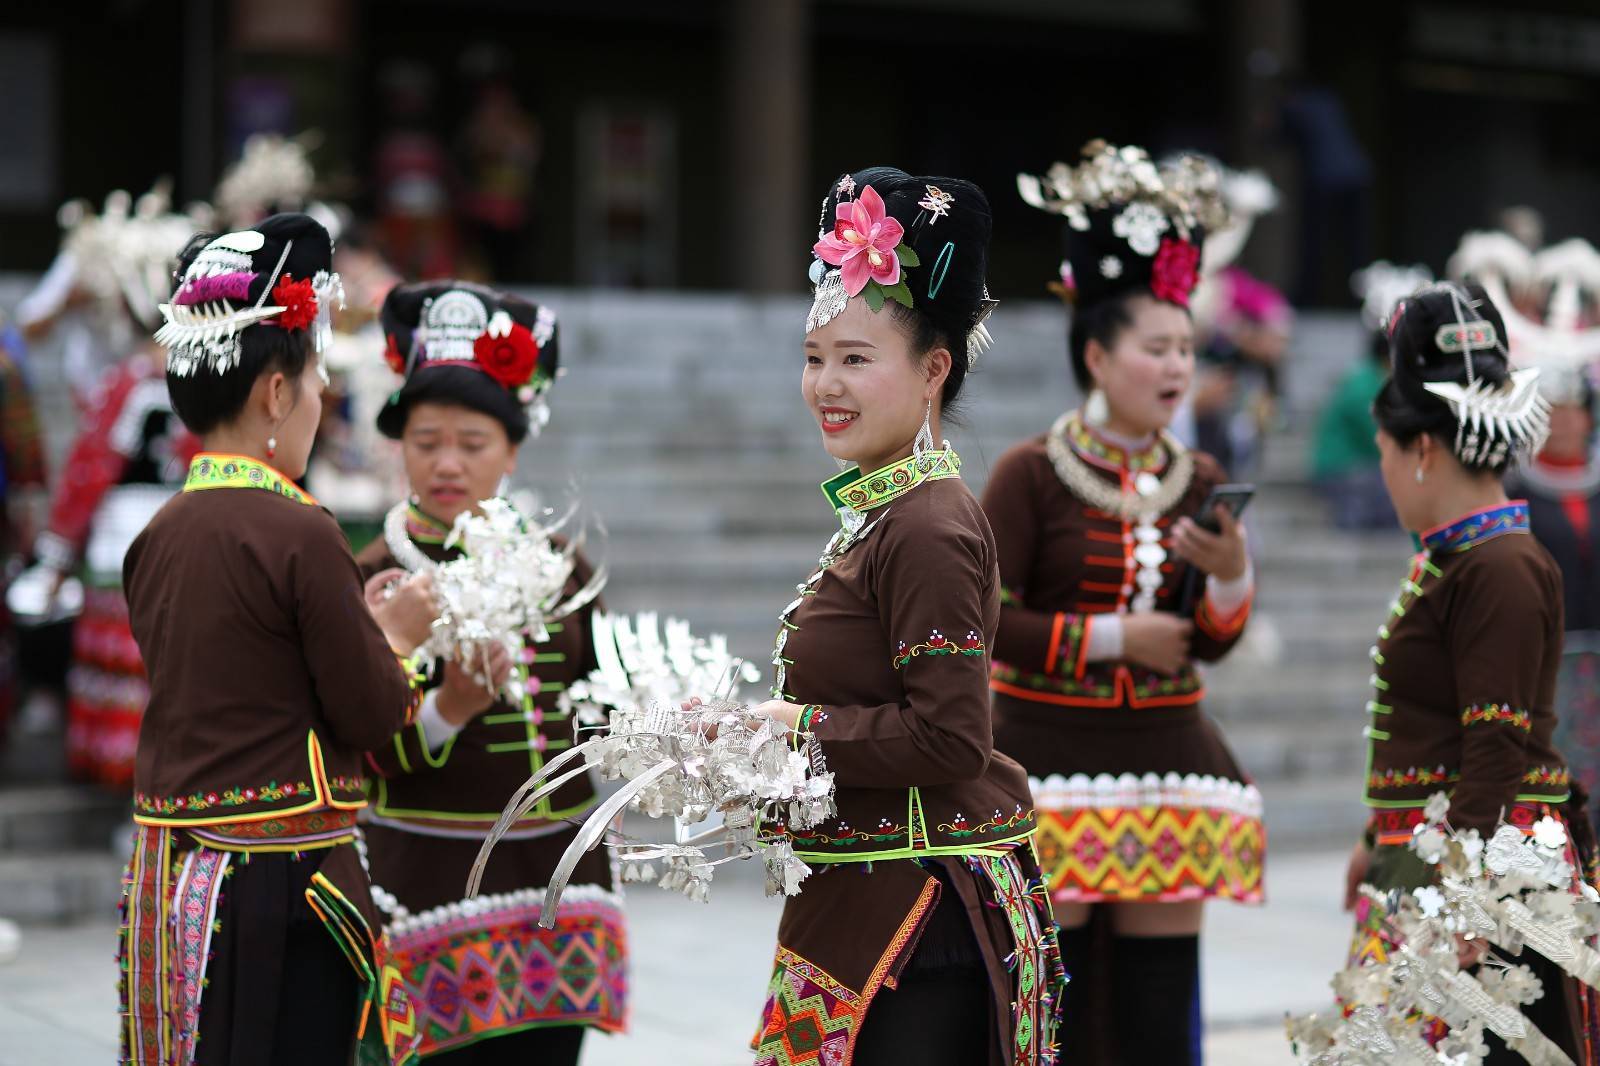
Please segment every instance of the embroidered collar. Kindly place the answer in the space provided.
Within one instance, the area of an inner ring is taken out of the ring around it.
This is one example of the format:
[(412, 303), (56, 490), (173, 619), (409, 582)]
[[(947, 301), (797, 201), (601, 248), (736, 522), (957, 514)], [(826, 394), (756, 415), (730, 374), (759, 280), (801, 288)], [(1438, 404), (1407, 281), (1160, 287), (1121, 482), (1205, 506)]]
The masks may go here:
[(290, 478), (265, 463), (245, 456), (202, 452), (193, 457), (183, 488), (185, 492), (214, 489), (235, 488), (253, 488), (262, 489), (301, 503), (314, 506), (320, 505), (316, 499), (293, 483)]
[(821, 489), (835, 511), (852, 511), (858, 514), (880, 507), (904, 495), (917, 486), (925, 482), (960, 476), (961, 459), (947, 443), (941, 450), (919, 458), (913, 455), (866, 475), (861, 474), (859, 467), (851, 467), (822, 484)]
[(1527, 501), (1517, 500), (1509, 503), (1472, 512), (1450, 523), (1436, 527), (1421, 534), (1422, 545), (1430, 554), (1451, 553), (1464, 551), (1505, 534), (1530, 532)]
[(1131, 472), (1158, 471), (1167, 467), (1170, 451), (1163, 433), (1155, 433), (1142, 446), (1130, 448), (1112, 440), (1087, 425), (1078, 411), (1069, 412), (1064, 433), (1073, 451), (1090, 463), (1113, 471), (1125, 469)]
[(405, 528), (407, 536), (416, 543), (438, 546), (443, 544), (451, 532), (451, 526), (429, 515), (414, 504), (409, 504), (405, 513)]

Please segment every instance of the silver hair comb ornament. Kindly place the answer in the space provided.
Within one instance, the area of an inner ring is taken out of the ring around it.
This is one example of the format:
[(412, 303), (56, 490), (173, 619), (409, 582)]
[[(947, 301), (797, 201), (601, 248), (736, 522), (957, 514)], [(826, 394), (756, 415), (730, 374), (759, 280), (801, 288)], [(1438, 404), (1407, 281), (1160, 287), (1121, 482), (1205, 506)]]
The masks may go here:
[[(594, 770), (604, 779), (624, 782), (621, 789), (591, 813), (561, 859), (545, 893), (540, 923), (551, 928), (569, 878), (581, 857), (604, 840), (623, 868), (623, 881), (658, 881), (661, 887), (704, 902), (716, 865), (758, 856), (767, 864), (767, 894), (795, 894), (810, 870), (794, 853), (786, 829), (816, 826), (834, 813), (833, 781), (813, 740), (772, 719), (750, 715), (737, 697), (739, 686), (759, 678), (753, 666), (728, 654), (724, 638), (697, 639), (684, 622), (645, 613), (635, 618), (595, 615), (592, 635), (598, 668), (563, 694), (562, 705), (592, 736), (547, 763), (514, 794), (484, 842), (470, 872), (465, 894), (475, 897), (493, 848), (535, 805), (569, 781)], [(674, 822), (672, 841), (640, 841), (609, 830), (615, 817), (627, 809)], [(682, 705), (693, 695), (710, 695), (710, 703), (685, 711)]]
[(1512, 455), (1536, 453), (1549, 435), (1550, 406), (1537, 387), (1540, 371), (1535, 367), (1512, 372), (1509, 380), (1498, 384), (1483, 381), (1474, 371), (1473, 352), (1506, 350), (1492, 322), (1469, 316), (1476, 303), (1454, 283), (1444, 283), (1433, 289), (1449, 293), (1457, 321), (1438, 328), (1433, 343), (1442, 352), (1461, 355), (1465, 368), (1466, 382), (1422, 382), (1424, 389), (1446, 402), (1459, 425), (1453, 451), (1467, 466), (1498, 465)]
[(993, 345), (993, 337), (986, 325), (986, 321), (997, 307), (1000, 302), (991, 298), (985, 284), (975, 320), (968, 337), (966, 353), (967, 367), (969, 372), (975, 368), (980, 356)]

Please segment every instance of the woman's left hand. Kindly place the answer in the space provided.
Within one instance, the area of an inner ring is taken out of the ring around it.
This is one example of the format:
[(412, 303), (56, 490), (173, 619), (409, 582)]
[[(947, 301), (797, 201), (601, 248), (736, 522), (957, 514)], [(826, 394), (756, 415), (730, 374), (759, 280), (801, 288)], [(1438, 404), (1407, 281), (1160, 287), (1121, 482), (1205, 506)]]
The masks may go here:
[(750, 708), (752, 714), (771, 718), (782, 723), (791, 729), (797, 729), (800, 716), (805, 708), (801, 706), (780, 700), (769, 700)]
[(1173, 525), (1173, 545), (1178, 555), (1206, 573), (1223, 581), (1232, 581), (1244, 576), (1248, 564), (1247, 539), (1243, 526), (1228, 508), (1219, 506), (1214, 510), (1221, 532), (1213, 533), (1203, 528), (1190, 518), (1181, 518)]

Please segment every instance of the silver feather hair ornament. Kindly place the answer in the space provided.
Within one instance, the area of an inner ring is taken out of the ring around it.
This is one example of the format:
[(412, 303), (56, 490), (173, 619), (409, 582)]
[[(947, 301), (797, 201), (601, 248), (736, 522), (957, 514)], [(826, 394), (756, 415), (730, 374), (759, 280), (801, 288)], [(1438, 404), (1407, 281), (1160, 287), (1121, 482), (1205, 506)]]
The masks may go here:
[(1507, 382), (1495, 384), (1478, 377), (1473, 368), (1473, 352), (1492, 349), (1507, 354), (1503, 339), (1499, 337), (1492, 323), (1468, 314), (1477, 304), (1454, 283), (1443, 283), (1436, 288), (1449, 293), (1458, 322), (1439, 328), (1434, 341), (1441, 352), (1459, 351), (1466, 370), (1466, 382), (1423, 382), (1424, 389), (1446, 402), (1459, 425), (1453, 451), (1468, 467), (1495, 466), (1516, 455), (1531, 455), (1542, 447), (1549, 434), (1550, 406), (1537, 387), (1540, 372), (1536, 367), (1514, 371)]

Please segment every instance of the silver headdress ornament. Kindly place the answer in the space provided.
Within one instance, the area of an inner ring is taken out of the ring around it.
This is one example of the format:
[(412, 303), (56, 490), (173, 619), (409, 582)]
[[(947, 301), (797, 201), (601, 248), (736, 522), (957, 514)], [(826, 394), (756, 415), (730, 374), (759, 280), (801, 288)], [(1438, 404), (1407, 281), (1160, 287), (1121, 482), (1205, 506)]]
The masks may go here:
[(1419, 264), (1404, 266), (1379, 260), (1351, 275), (1351, 290), (1362, 302), (1361, 316), (1364, 324), (1371, 330), (1386, 329), (1395, 307), (1401, 300), (1433, 282), (1432, 273), (1427, 267)]
[(77, 284), (95, 297), (105, 309), (119, 315), (124, 305), (146, 329), (154, 329), (160, 320), (158, 306), (170, 289), (171, 267), (176, 254), (192, 236), (210, 226), (210, 210), (204, 205), (191, 205), (183, 215), (171, 211), (171, 181), (163, 178), (136, 200), (120, 189), (108, 195), (101, 213), (96, 216), (82, 200), (68, 202), (57, 214), (65, 233), (63, 245), (72, 254)]
[(1042, 176), (1018, 173), (1017, 188), (1023, 200), (1036, 208), (1064, 216), (1075, 231), (1089, 229), (1088, 211), (1127, 205), (1117, 222), (1120, 236), (1125, 228), (1130, 245), (1141, 254), (1154, 255), (1168, 221), (1186, 241), (1196, 225), (1215, 232), (1229, 224), (1230, 215), (1217, 168), (1198, 156), (1185, 155), (1158, 167), (1143, 149), (1136, 146), (1117, 147), (1097, 138), (1083, 147), (1084, 160), (1074, 167), (1058, 161)]
[(308, 131), (290, 140), (276, 133), (253, 135), (246, 140), (240, 158), (225, 172), (216, 189), (214, 200), (224, 223), (241, 228), (255, 224), (273, 207), (282, 210), (301, 210), (309, 199), (314, 182), (314, 172), (307, 155), (320, 139), (320, 134)]
[[(185, 273), (178, 292), (170, 302), (158, 305), (165, 323), (154, 334), (155, 341), (168, 349), (167, 370), (180, 376), (191, 376), (201, 367), (219, 375), (230, 371), (240, 360), (239, 334), (247, 327), (268, 321), (288, 309), (268, 302), (295, 242), (289, 239), (253, 306), (236, 307), (234, 303), (248, 286), (253, 253), (261, 249), (266, 240), (258, 230), (243, 230), (218, 236), (202, 249)], [(319, 270), (310, 281), (316, 301), (316, 315), (310, 327), (319, 374), (326, 384), (327, 373), (322, 356), (331, 346), (333, 306), (344, 307), (344, 290), (338, 274)], [(191, 293), (211, 293), (205, 298), (180, 303), (186, 290)]]
[(1550, 406), (1536, 387), (1540, 372), (1536, 367), (1513, 371), (1509, 380), (1496, 385), (1477, 377), (1473, 365), (1473, 352), (1483, 350), (1507, 351), (1492, 322), (1467, 316), (1476, 305), (1458, 286), (1446, 282), (1436, 288), (1449, 293), (1458, 322), (1441, 326), (1433, 339), (1440, 352), (1461, 354), (1466, 372), (1466, 382), (1422, 382), (1424, 388), (1447, 403), (1459, 426), (1453, 451), (1468, 466), (1497, 465), (1511, 455), (1536, 453), (1548, 437)]

